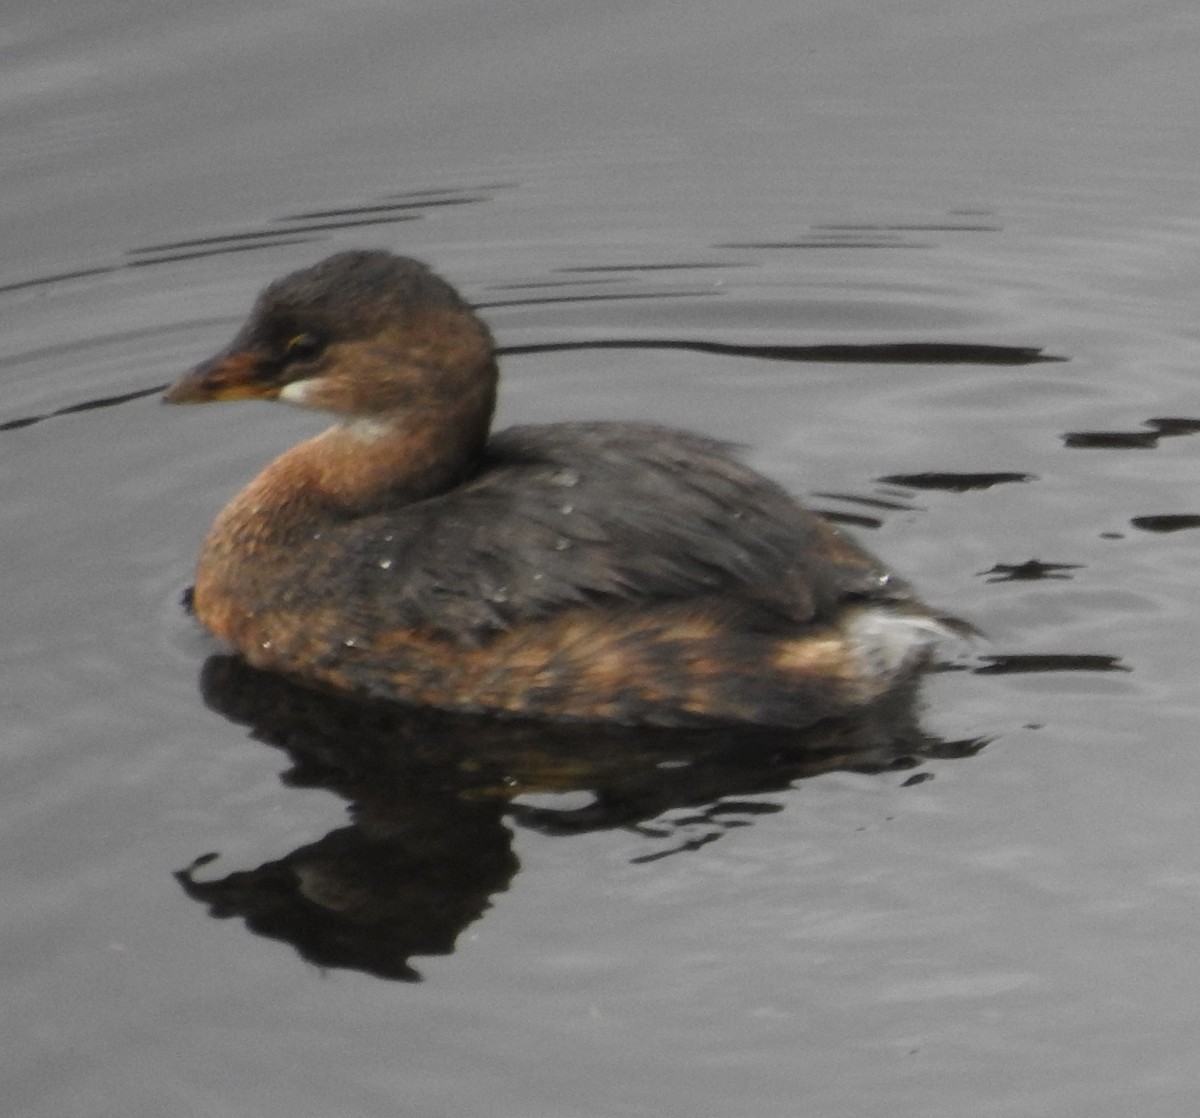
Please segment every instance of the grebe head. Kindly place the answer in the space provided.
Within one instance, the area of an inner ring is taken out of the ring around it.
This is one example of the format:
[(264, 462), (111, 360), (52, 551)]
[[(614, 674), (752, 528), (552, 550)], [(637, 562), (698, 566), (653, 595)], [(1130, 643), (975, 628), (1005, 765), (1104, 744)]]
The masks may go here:
[(165, 393), (164, 402), (187, 403), (247, 399), (275, 399), (355, 419), (402, 411), (454, 409), (474, 405), (490, 414), (494, 401), (496, 375), (491, 334), (454, 289), (421, 262), (382, 251), (342, 252), (272, 283), (261, 293), (247, 322), (227, 348), (174, 383)]

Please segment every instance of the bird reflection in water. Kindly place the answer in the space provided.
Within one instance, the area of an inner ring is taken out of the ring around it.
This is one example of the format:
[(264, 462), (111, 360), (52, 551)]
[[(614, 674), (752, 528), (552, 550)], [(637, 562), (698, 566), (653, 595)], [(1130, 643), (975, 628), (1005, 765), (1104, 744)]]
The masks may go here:
[[(274, 861), (212, 879), (198, 873), (218, 856), (204, 855), (176, 875), (185, 892), (219, 918), (239, 917), (256, 934), (290, 943), (303, 958), (322, 968), (348, 968), (395, 980), (419, 980), (411, 957), (450, 954), (460, 933), (487, 910), (492, 896), (505, 890), (518, 870), (510, 824), (564, 836), (614, 828), (635, 828), (664, 842), (665, 849), (641, 861), (699, 846), (777, 806), (759, 800), (739, 803), (732, 798), (779, 791), (799, 780), (836, 770), (876, 772), (914, 768), (928, 758), (972, 756), (984, 740), (940, 741), (921, 732), (914, 713), (915, 685), (857, 721), (829, 723), (803, 731), (723, 730), (683, 731), (488, 720), (319, 693), (249, 667), (238, 656), (216, 655), (203, 668), (202, 687), (207, 704), (288, 755), (291, 766), (282, 779), (290, 786), (327, 789), (348, 802), (350, 823)], [(679, 808), (691, 809), (686, 824), (664, 817)], [(698, 817), (708, 826), (698, 838), (694, 830)]]

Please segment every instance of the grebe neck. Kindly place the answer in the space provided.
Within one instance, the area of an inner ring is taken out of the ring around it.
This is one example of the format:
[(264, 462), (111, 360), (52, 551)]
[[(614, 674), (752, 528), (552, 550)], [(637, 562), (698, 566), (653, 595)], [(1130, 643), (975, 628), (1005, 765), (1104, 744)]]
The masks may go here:
[(407, 407), (368, 416), (348, 417), (276, 458), (235, 500), (234, 506), (252, 514), (260, 536), (271, 519), (281, 528), (330, 519), (345, 520), (368, 515), (384, 508), (412, 503), (449, 490), (472, 474), (480, 462), (488, 436), (494, 401), (494, 389), (481, 388), (480, 393), (433, 407)]
[(461, 482), (477, 468), (487, 440), (494, 403), (494, 392), (487, 392), (484, 399), (465, 399), (433, 408), (403, 408), (377, 415), (347, 418), (296, 449), (307, 460), (306, 481), (321, 503), (345, 516), (366, 515), (388, 505), (411, 503), (444, 492)]

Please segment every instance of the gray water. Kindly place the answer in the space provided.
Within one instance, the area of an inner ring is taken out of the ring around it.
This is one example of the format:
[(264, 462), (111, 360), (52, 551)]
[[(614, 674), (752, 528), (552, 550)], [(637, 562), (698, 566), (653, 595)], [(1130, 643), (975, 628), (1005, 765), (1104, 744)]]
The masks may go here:
[[(5, 1112), (14, 1116), (717, 1116), (1193, 1115), (1200, 1090), (1200, 971), (1192, 964), (1200, 885), (1193, 791), (1200, 779), (1195, 676), (1200, 389), (1193, 315), (1200, 278), (1200, 16), (1186, 3), (622, 3), (76, 3), (10, 5), (0, 33), (0, 147), (1, 630), (4, 634), (0, 801)], [(222, 503), (269, 458), (315, 428), (312, 417), (264, 405), (164, 411), (151, 391), (223, 343), (262, 283), (338, 248), (380, 245), (429, 260), (479, 305), (508, 352), (500, 422), (625, 417), (666, 421), (744, 442), (754, 463), (855, 531), (942, 608), (975, 622), (989, 639), (926, 680), (912, 754), (840, 764), (835, 741), (813, 762), (751, 768), (693, 758), (681, 771), (644, 743), (490, 743), (418, 726), (415, 751), (351, 763), (318, 734), (301, 698), (237, 675), (179, 607), (200, 537)], [(361, 896), (387, 911), (371, 936), (307, 940), (294, 914)], [(522, 784), (511, 805), (486, 779), (470, 796), (434, 793), (448, 758)], [(290, 888), (287, 920), (269, 905)]]

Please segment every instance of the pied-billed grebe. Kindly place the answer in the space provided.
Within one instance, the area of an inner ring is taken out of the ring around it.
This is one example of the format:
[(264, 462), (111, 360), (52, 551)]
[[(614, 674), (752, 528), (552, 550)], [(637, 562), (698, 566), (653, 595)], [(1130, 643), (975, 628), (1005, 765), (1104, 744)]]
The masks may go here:
[(336, 425), (277, 458), (220, 513), (200, 552), (193, 599), (199, 621), (253, 664), (333, 688), (454, 710), (662, 725), (733, 723), (797, 727), (860, 710), (911, 678), (946, 627), (907, 587), (838, 530), (732, 456), (725, 443), (649, 424), (595, 422), (516, 427), (488, 437), (498, 380), (491, 334), (455, 290), (421, 263), (382, 251), (345, 251), (269, 285), (231, 346), (172, 385), (167, 402), (273, 399), (333, 413)]

